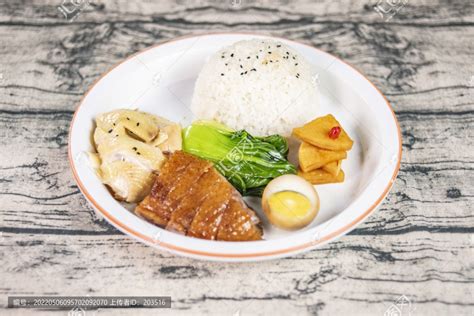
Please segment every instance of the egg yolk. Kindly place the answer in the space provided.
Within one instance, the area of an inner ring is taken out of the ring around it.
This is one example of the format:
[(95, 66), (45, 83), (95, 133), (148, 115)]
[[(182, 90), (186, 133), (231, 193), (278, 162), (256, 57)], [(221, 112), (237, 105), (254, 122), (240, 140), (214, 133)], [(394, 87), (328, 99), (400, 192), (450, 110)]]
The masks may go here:
[(292, 191), (282, 191), (274, 194), (269, 197), (268, 202), (271, 210), (279, 213), (284, 216), (289, 217), (301, 217), (306, 215), (311, 209), (311, 205), (310, 201), (307, 197), (300, 193)]

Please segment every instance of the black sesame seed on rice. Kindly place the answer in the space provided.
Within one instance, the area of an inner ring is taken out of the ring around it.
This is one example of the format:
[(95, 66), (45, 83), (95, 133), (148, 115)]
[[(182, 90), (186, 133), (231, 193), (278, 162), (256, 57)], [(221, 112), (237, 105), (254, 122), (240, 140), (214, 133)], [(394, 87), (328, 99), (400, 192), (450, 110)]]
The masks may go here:
[(221, 76), (224, 76), (224, 73), (221, 73)]
[(230, 56), (230, 57), (234, 57), (234, 53), (233, 52)]

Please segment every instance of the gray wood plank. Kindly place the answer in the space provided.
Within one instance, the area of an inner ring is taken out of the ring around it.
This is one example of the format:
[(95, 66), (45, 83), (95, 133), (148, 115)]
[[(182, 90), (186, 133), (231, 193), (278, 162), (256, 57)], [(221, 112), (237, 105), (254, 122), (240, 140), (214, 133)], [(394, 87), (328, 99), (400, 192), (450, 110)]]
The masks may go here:
[[(415, 308), (412, 314), (473, 315), (474, 254), (473, 250), (474, 216), (472, 209), (474, 201), (474, 76), (474, 3), (467, 1), (411, 1), (389, 21), (383, 20), (373, 9), (376, 1), (243, 1), (238, 2), (196, 1), (94, 1), (72, 22), (66, 21), (57, 8), (61, 1), (50, 0), (32, 2), (0, 1), (0, 244), (1, 308), (5, 307), (6, 295), (172, 295), (173, 309), (159, 312), (163, 314), (245, 314), (381, 315), (402, 295), (407, 295)], [(275, 261), (238, 264), (223, 264), (197, 261), (158, 252), (123, 235), (97, 216), (79, 192), (67, 164), (67, 132), (74, 109), (85, 91), (102, 73), (134, 52), (178, 36), (220, 31), (252, 31), (301, 41), (332, 53), (357, 67), (384, 92), (396, 111), (403, 134), (403, 161), (398, 179), (380, 210), (350, 234), (317, 250), (302, 255)], [(128, 310), (99, 310), (97, 314), (130, 314)], [(23, 314), (24, 310), (2, 310), (0, 314)], [(134, 310), (133, 315), (149, 314), (156, 311)], [(51, 315), (50, 311), (34, 311), (35, 315)]]
[[(350, 236), (304, 255), (268, 262), (224, 264), (198, 261), (159, 253), (155, 250), (122, 236), (42, 236), (40, 241), (36, 235), (25, 235), (21, 242), (15, 240), (15, 235), (4, 234), (5, 244), (16, 248), (15, 256), (8, 255), (3, 268), (9, 272), (5, 277), (5, 283), (0, 290), (3, 294), (12, 292), (31, 295), (40, 293), (51, 295), (128, 295), (132, 292), (172, 295), (174, 309), (195, 313), (208, 311), (214, 314), (229, 315), (240, 309), (242, 315), (251, 314), (274, 309), (275, 304), (287, 314), (310, 314), (319, 308), (326, 314), (350, 314), (363, 315), (365, 310), (381, 315), (400, 295), (406, 295), (411, 300), (417, 314), (424, 315), (436, 310), (445, 312), (454, 311), (461, 314), (468, 314), (472, 300), (469, 294), (474, 276), (471, 263), (457, 258), (467, 258), (471, 252), (471, 242), (468, 234), (455, 234), (407, 233), (402, 240), (399, 236)], [(14, 280), (27, 278), (35, 286), (26, 288)], [(54, 267), (54, 277), (49, 277), (52, 267)], [(19, 258), (29, 259), (19, 264)]]

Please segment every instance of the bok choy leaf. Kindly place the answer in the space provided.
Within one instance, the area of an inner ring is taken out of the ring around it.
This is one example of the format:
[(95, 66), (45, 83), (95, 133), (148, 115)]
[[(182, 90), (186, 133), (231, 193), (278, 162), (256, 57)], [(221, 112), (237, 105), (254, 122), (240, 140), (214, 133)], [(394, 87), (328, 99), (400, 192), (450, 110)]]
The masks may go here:
[(296, 174), (296, 168), (287, 161), (288, 147), (286, 139), (278, 134), (265, 137), (254, 137), (244, 130), (235, 131), (219, 123), (212, 121), (197, 121), (183, 130), (183, 150), (197, 156), (214, 162), (215, 167), (232, 185), (244, 195), (261, 196), (266, 185), (274, 178), (284, 174)]

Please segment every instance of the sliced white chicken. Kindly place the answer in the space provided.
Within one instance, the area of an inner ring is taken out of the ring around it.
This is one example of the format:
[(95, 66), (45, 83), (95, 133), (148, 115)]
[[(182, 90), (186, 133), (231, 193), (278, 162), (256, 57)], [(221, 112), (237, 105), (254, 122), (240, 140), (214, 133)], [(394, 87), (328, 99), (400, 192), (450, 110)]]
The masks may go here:
[(159, 148), (165, 152), (173, 152), (177, 150), (181, 150), (182, 146), (182, 139), (181, 126), (178, 124), (173, 123), (173, 124), (162, 127), (157, 138), (150, 143), (152, 145)]
[(163, 151), (168, 152), (173, 152), (177, 150), (181, 150), (182, 146), (182, 139), (181, 126), (178, 124), (173, 124), (163, 127), (163, 129), (162, 129), (167, 136), (166, 140), (157, 146)]
[(135, 202), (140, 201), (150, 192), (154, 178), (152, 173), (131, 162), (118, 160), (113, 162), (101, 165), (100, 172), (103, 183), (110, 187), (114, 193), (116, 199), (128, 202)]
[(99, 115), (96, 120), (97, 127), (105, 131), (112, 131), (119, 125), (123, 126), (130, 133), (132, 137), (136, 137), (146, 142), (152, 141), (159, 133), (159, 126), (157, 118), (154, 116), (143, 112), (132, 110), (117, 110)]
[(119, 136), (113, 138), (106, 142), (102, 142), (97, 148), (101, 158), (102, 164), (108, 164), (117, 161), (125, 161), (133, 163), (150, 172), (155, 170), (159, 170), (165, 159), (164, 155), (160, 149), (139, 141), (127, 136)]
[(166, 159), (161, 151), (171, 151), (181, 149), (181, 126), (164, 119), (147, 113), (131, 110), (116, 110), (98, 116), (96, 120), (97, 127), (93, 136), (99, 159), (99, 167), (95, 166), (98, 174), (102, 180), (114, 193), (117, 199), (129, 202), (139, 202), (150, 192), (153, 181), (153, 172), (158, 171)]
[(165, 132), (163, 128), (162, 128), (159, 133), (157, 137), (149, 144), (153, 146), (156, 147), (157, 147), (167, 141), (168, 137), (168, 133)]

